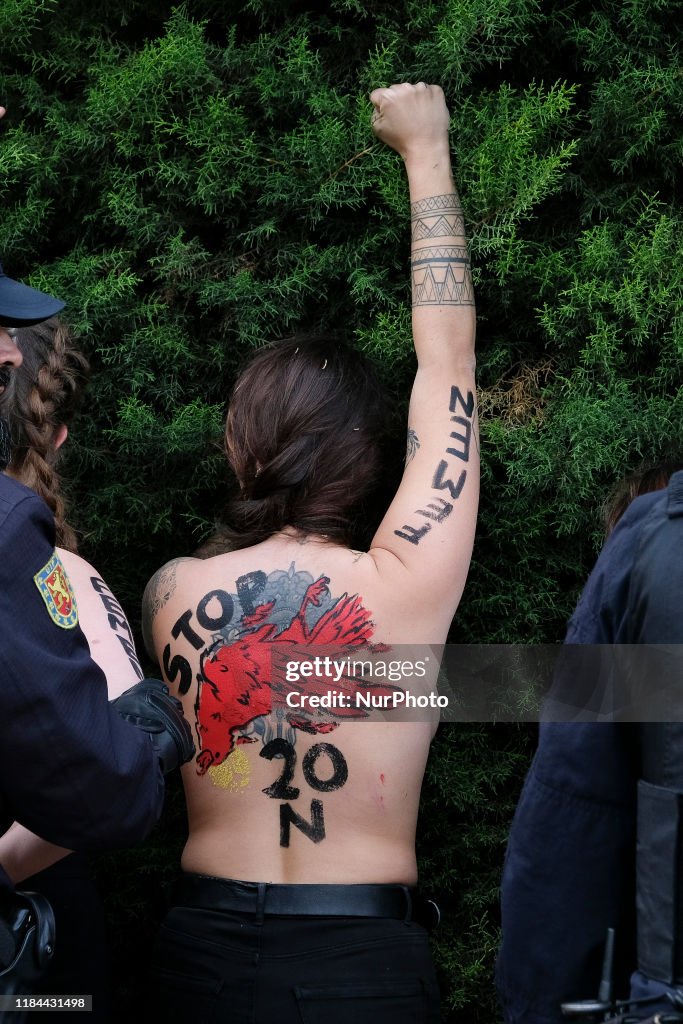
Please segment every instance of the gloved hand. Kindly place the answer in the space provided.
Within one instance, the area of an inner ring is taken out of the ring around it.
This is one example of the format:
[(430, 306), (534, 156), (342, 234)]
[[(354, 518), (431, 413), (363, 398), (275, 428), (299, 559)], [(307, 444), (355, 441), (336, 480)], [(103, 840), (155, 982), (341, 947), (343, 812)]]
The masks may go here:
[(159, 680), (145, 679), (133, 686), (110, 703), (124, 719), (149, 734), (161, 763), (163, 773), (167, 774), (175, 768), (187, 762), (194, 756), (195, 750), (190, 724), (185, 719), (180, 701), (170, 695), (168, 687)]

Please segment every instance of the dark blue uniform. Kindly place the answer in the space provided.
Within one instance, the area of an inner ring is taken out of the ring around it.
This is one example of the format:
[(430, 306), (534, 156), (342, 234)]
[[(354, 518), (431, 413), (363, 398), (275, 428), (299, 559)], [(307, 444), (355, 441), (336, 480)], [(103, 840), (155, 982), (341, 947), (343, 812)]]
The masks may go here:
[[(507, 1024), (560, 1024), (560, 1002), (597, 996), (606, 929), (615, 926), (622, 942), (617, 965), (623, 992), (624, 974), (635, 967), (635, 876), (637, 789), (642, 770), (642, 728), (636, 725), (607, 723), (541, 724), (538, 750), (524, 786), (510, 835), (502, 883), (503, 940), (497, 966), (497, 982)], [(683, 473), (673, 475), (668, 491), (644, 495), (632, 503), (602, 551), (567, 629), (566, 644), (683, 644)], [(654, 990), (639, 972), (634, 977), (634, 996)]]
[(149, 735), (124, 721), (107, 703), (106, 678), (93, 661), (60, 573), (59, 563), (54, 562), (54, 524), (48, 508), (33, 492), (0, 473), (0, 816), (14, 818), (47, 840), (69, 848), (94, 849), (130, 843), (145, 837), (161, 812), (164, 788), (160, 764)]

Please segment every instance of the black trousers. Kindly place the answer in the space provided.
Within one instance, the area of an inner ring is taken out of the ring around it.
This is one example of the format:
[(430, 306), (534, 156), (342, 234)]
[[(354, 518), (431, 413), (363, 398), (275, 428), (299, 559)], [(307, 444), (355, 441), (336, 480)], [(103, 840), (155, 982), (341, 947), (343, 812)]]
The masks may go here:
[(161, 928), (152, 956), (152, 983), (149, 1012), (156, 1020), (198, 1024), (228, 1021), (232, 1024), (362, 1024), (437, 1024), (440, 1018), (437, 984), (426, 929), (415, 922), (389, 918), (298, 915), (283, 916), (178, 905), (171, 910)]

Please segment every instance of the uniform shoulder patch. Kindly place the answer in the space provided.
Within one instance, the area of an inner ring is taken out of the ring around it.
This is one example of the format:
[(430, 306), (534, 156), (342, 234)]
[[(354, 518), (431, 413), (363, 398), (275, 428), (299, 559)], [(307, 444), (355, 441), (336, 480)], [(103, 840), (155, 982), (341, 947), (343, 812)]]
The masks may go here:
[(74, 628), (78, 623), (78, 615), (76, 601), (72, 588), (65, 569), (56, 551), (48, 562), (34, 577), (34, 581), (43, 599), (49, 614), (54, 623), (60, 627), (66, 629)]

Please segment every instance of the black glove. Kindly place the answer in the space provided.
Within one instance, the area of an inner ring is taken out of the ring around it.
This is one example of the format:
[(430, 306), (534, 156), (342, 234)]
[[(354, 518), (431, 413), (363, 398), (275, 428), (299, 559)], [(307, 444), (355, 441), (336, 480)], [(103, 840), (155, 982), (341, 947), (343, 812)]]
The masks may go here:
[(170, 695), (168, 687), (158, 679), (144, 679), (110, 702), (122, 718), (149, 734), (161, 764), (163, 773), (167, 774), (193, 757), (195, 749), (190, 726), (184, 716), (180, 701)]

